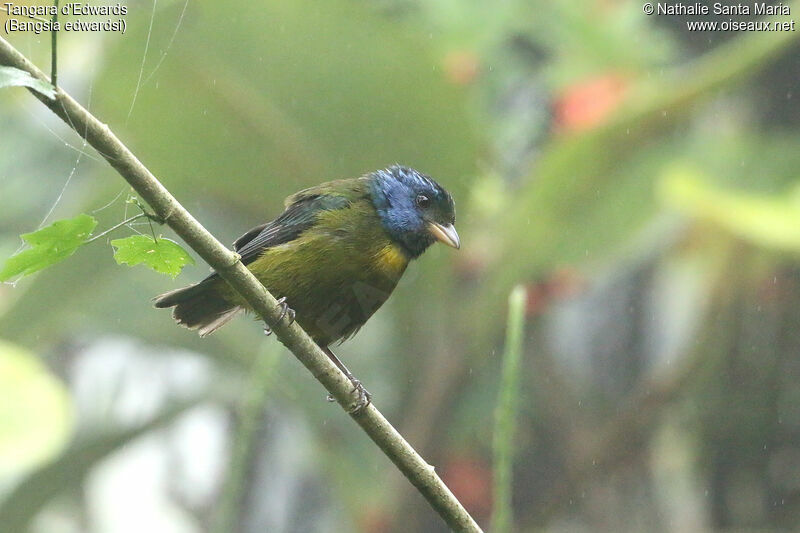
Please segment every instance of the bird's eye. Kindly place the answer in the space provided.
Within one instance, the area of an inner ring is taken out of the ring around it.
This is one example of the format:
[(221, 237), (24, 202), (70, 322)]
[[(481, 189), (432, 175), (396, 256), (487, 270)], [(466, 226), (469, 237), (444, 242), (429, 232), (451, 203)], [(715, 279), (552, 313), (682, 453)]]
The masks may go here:
[(430, 200), (427, 196), (423, 194), (419, 194), (416, 198), (416, 203), (418, 207), (423, 208), (427, 208), (430, 204)]

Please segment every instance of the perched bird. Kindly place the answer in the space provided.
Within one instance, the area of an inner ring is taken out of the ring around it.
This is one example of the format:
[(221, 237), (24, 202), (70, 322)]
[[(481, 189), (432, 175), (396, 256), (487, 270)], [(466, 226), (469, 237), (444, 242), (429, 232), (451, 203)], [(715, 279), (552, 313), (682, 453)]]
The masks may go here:
[[(274, 296), (284, 302), (285, 309), (348, 376), (353, 377), (328, 348), (329, 344), (352, 337), (388, 298), (411, 260), (417, 258), (434, 242), (439, 241), (455, 248), (461, 247), (459, 237), (454, 227), (455, 207), (451, 195), (429, 177), (411, 168), (400, 166), (393, 166), (358, 178), (333, 181), (300, 191), (286, 199), (284, 212), (274, 220), (253, 228), (235, 241), (234, 248), (243, 262)], [(241, 311), (249, 309), (247, 303), (215, 273), (201, 282), (160, 295), (154, 300), (157, 308), (173, 308), (173, 317), (181, 325), (198, 331), (201, 336), (211, 334)]]

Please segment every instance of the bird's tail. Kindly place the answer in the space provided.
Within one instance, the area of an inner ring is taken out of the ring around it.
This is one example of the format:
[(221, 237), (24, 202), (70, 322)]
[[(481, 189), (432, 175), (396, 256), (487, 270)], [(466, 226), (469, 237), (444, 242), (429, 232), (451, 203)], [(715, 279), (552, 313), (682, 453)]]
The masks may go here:
[(156, 308), (173, 308), (172, 316), (178, 324), (193, 330), (197, 330), (201, 337), (209, 335), (232, 319), (242, 308), (225, 300), (217, 289), (220, 279), (209, 279), (186, 287), (168, 292), (158, 296), (153, 300)]

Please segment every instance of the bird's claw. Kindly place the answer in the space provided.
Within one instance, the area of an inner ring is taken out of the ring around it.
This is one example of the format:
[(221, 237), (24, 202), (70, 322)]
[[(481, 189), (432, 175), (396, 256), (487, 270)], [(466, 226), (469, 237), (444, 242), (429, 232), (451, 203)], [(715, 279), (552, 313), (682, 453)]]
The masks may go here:
[[(371, 402), (371, 395), (359, 380), (351, 376), (349, 376), (353, 386), (352, 392), (358, 392), (358, 398), (348, 410), (349, 415), (358, 413), (367, 407)], [(326, 398), (328, 402), (335, 402), (336, 400), (333, 395), (328, 394)]]
[[(284, 317), (288, 317), (288, 325), (292, 324), (295, 320), (296, 316), (296, 312), (286, 303), (286, 297), (284, 296), (277, 300), (277, 302), (281, 308), (281, 312), (278, 318), (278, 321), (281, 321)], [(264, 326), (264, 332), (266, 336), (272, 335), (272, 329), (266, 323)]]
[(284, 296), (277, 300), (277, 301), (281, 308), (281, 312), (279, 316), (278, 321), (282, 320), (284, 317), (288, 316), (288, 324), (291, 324), (295, 321), (296, 313), (293, 309), (289, 307), (288, 303), (286, 301), (286, 297)]
[(353, 406), (347, 411), (351, 414), (355, 414), (360, 412), (368, 406), (371, 402), (371, 395), (359, 380), (351, 377), (351, 381), (353, 385), (353, 392), (358, 392), (358, 398)]

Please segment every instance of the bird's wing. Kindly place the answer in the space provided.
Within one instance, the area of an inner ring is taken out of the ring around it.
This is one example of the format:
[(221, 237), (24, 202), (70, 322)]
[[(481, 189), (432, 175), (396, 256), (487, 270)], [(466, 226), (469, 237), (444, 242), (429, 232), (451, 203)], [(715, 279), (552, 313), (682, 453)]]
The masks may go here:
[(350, 200), (344, 196), (328, 194), (305, 194), (293, 196), (294, 202), (288, 205), (285, 211), (273, 221), (253, 228), (234, 242), (234, 249), (241, 257), (243, 263), (248, 264), (258, 258), (265, 249), (285, 243), (293, 240), (314, 224), (320, 212), (346, 208), (350, 204)]

